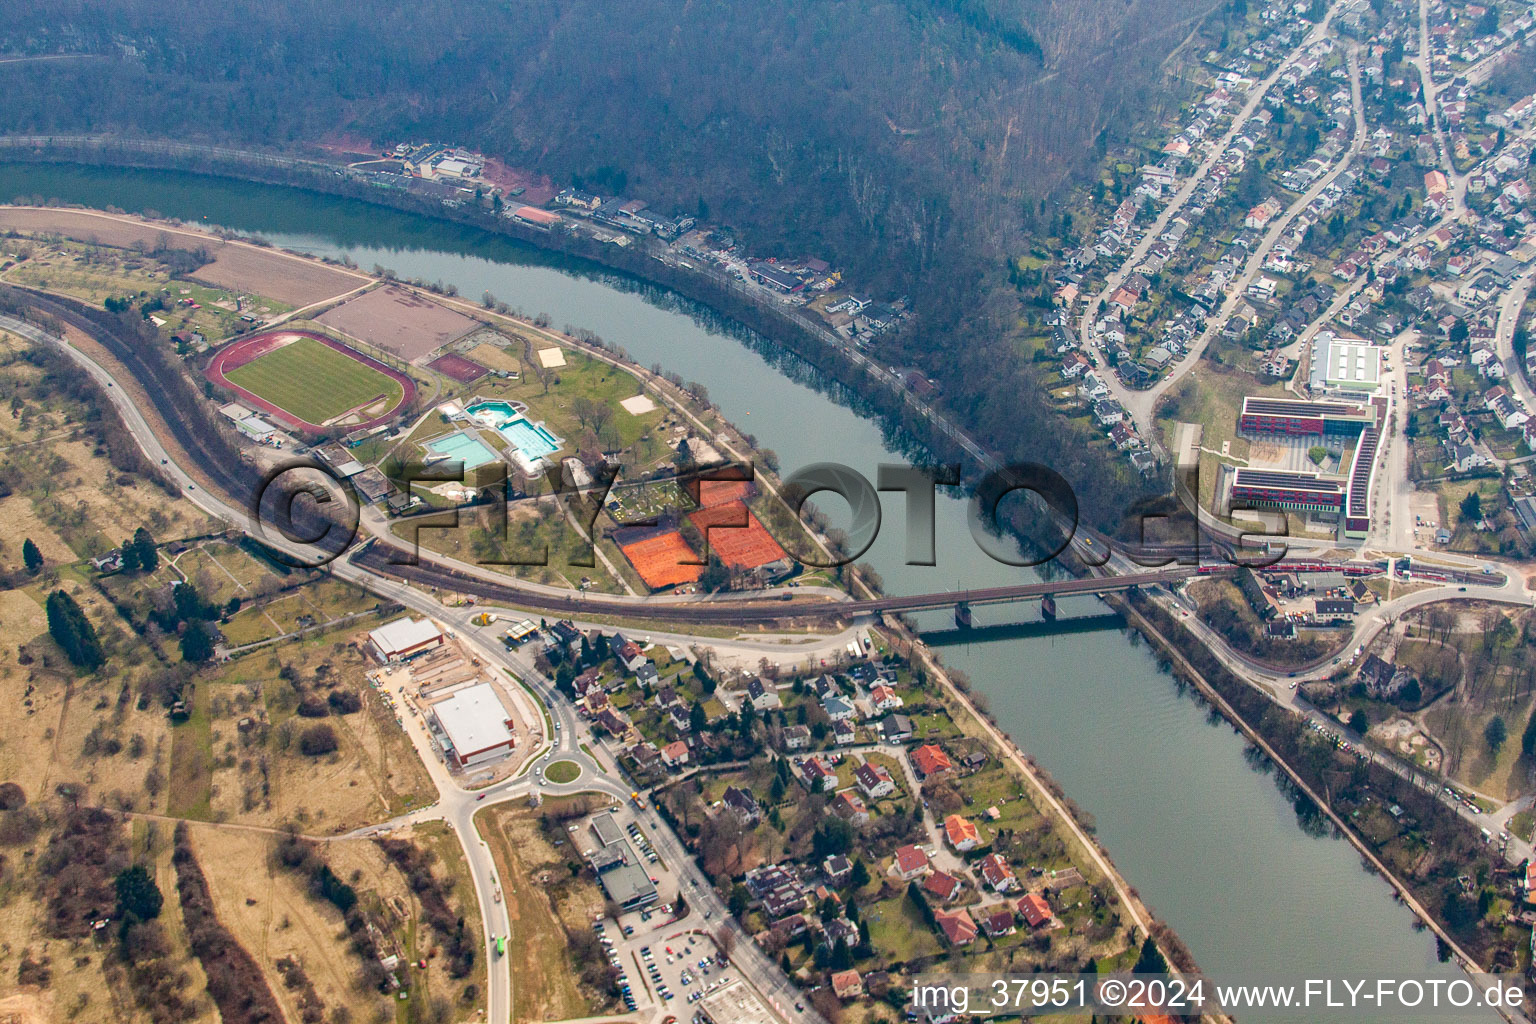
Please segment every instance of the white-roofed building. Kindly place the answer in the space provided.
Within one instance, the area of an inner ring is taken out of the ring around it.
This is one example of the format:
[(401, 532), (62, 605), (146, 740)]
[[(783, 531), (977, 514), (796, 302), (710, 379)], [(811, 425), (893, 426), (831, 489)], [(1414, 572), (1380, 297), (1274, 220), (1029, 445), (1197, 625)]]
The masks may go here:
[(441, 630), (429, 619), (414, 620), (407, 616), (393, 621), (370, 632), (369, 636), (371, 649), (381, 661), (390, 662), (407, 659), (442, 644), (444, 639)]
[(1381, 349), (1362, 339), (1342, 337), (1324, 330), (1314, 337), (1310, 374), (1310, 385), (1314, 393), (1328, 392), (1335, 393), (1370, 394), (1379, 390), (1381, 383)]
[(237, 421), (235, 425), (240, 432), (249, 438), (259, 443), (266, 443), (272, 441), (278, 430), (270, 423), (253, 414)]
[(479, 765), (511, 753), (514, 746), (510, 717), (491, 683), (482, 682), (457, 691), (450, 696), (429, 706), (432, 715), (448, 747), (447, 753), (452, 763), (462, 768)]

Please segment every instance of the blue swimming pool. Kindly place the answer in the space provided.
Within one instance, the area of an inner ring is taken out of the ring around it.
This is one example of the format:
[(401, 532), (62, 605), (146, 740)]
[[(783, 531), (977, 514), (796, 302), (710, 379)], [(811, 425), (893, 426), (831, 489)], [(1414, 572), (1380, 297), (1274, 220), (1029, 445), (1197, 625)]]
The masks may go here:
[(426, 447), (433, 453), (444, 456), (455, 461), (462, 461), (466, 470), (498, 461), (498, 455), (480, 439), (461, 431), (427, 442)]
[(475, 403), (467, 407), (465, 412), (496, 430), (521, 452), (530, 461), (546, 457), (561, 449), (561, 442), (544, 426), (530, 421), (506, 401), (485, 401)]

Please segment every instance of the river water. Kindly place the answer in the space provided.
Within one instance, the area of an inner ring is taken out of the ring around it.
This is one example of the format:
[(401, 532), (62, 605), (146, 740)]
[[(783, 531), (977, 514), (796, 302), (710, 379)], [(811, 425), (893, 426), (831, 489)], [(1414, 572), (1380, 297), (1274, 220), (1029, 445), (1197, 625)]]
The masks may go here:
[[(1137, 638), (1116, 630), (1047, 638), (1011, 639), (943, 649), (945, 664), (966, 671), (1002, 726), (1055, 777), (1093, 821), (1109, 854), (1156, 915), (1170, 923), (1209, 974), (1448, 977), (1455, 972), (1436, 961), (1433, 937), (1411, 928), (1412, 916), (1344, 841), (1303, 832), (1291, 804), (1268, 773), (1250, 763), (1240, 736), (1183, 694)], [(785, 474), (812, 462), (839, 461), (874, 481), (878, 464), (904, 462), (901, 446), (850, 407), (850, 397), (820, 385), (813, 370), (682, 301), (478, 231), (304, 192), (174, 173), (0, 164), (0, 199), (41, 196), (228, 226), (298, 251), (349, 256), (365, 269), (379, 263), (405, 277), (453, 283), (464, 297), (488, 292), (529, 314), (548, 313), (554, 325), (590, 328), (646, 366), (654, 362), (704, 385), (726, 416), (778, 453)], [(970, 536), (967, 503), (955, 494), (937, 498), (937, 566), (905, 565), (902, 495), (884, 494), (884, 529), (867, 555), (894, 594), (1029, 580), (1030, 571), (1002, 565), (983, 554)], [(1280, 1015), (1253, 1011), (1242, 1020), (1392, 1021), (1392, 1013), (1365, 1011)], [(1090, 598), (1061, 602), (1063, 616), (1103, 609)], [(978, 609), (977, 625), (1021, 615), (1018, 609)], [(1444, 1020), (1493, 1020), (1492, 1012), (1443, 1016)], [(925, 628), (943, 627), (943, 616), (927, 616)], [(840, 500), (822, 502), (836, 522)]]

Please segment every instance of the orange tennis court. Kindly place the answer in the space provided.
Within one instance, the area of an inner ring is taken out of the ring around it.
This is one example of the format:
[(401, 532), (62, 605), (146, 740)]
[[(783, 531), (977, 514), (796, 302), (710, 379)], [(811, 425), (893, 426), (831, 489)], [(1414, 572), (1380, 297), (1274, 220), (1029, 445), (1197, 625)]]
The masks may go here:
[(788, 557), (784, 550), (743, 502), (737, 500), (699, 510), (689, 515), (689, 519), (705, 537), (711, 553), (717, 556), (729, 568), (742, 570), (753, 569)]
[(704, 566), (686, 563), (699, 561), (698, 556), (677, 530), (670, 530), (619, 544), (620, 549), (647, 586), (654, 590), (695, 582), (700, 578)]

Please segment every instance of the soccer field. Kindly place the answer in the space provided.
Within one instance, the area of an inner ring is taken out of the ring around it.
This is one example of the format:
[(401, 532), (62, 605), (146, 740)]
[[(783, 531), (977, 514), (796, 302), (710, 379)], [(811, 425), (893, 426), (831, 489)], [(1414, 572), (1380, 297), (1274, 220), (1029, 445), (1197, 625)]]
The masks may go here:
[(385, 396), (389, 409), (403, 398), (403, 387), (392, 378), (313, 339), (301, 338), (224, 374), (229, 381), (304, 421), (317, 425), (381, 396)]

